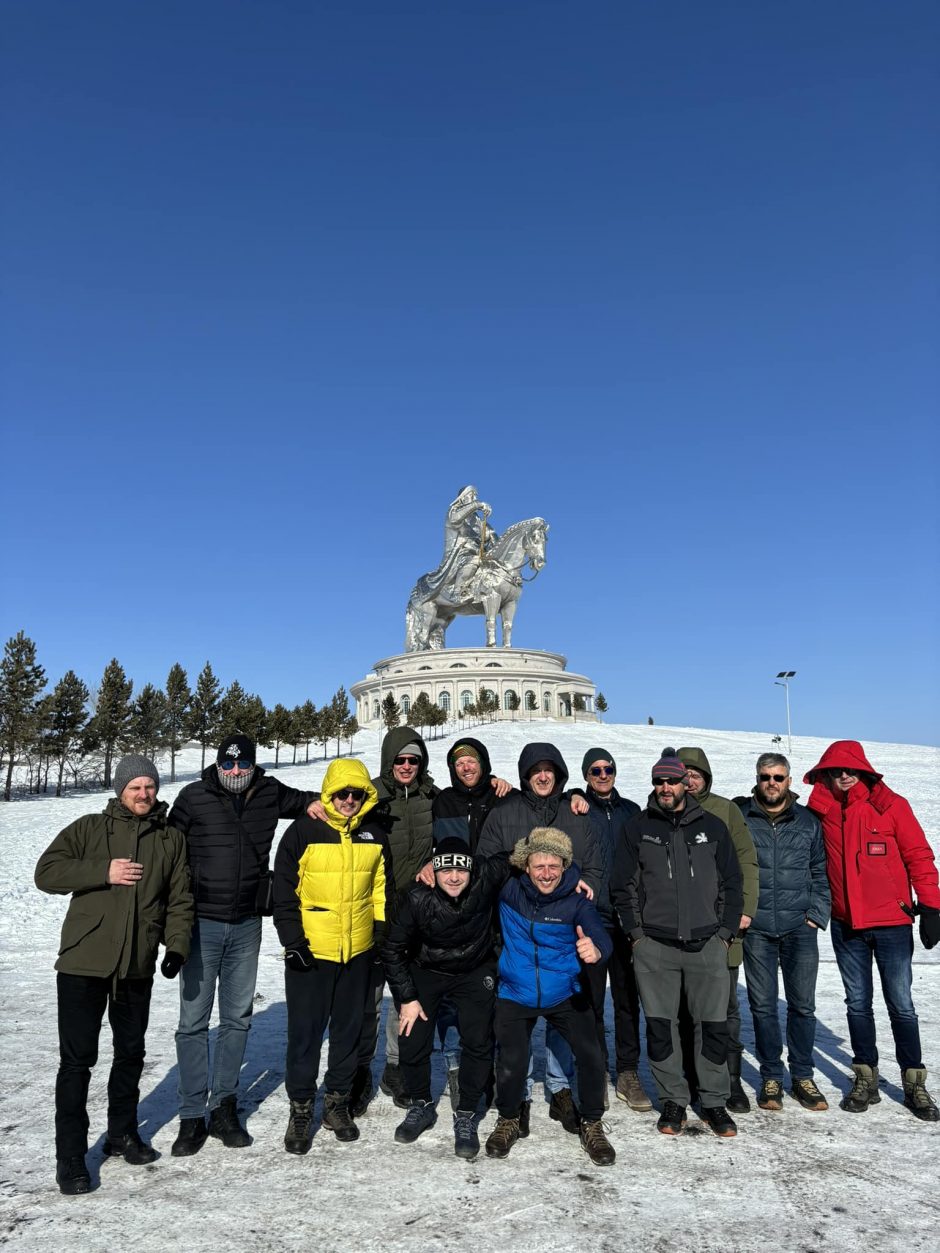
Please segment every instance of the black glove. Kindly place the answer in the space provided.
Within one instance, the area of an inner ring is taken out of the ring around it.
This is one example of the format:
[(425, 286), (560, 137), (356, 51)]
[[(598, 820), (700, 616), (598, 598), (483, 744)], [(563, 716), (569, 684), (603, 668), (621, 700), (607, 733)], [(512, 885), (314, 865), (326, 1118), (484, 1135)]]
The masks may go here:
[(185, 957), (174, 951), (168, 950), (165, 954), (160, 966), (161, 974), (168, 979), (172, 979), (176, 977), (185, 962)]
[(305, 944), (299, 944), (285, 950), (284, 957), (286, 966), (298, 973), (310, 972), (315, 966), (315, 960), (309, 946)]
[(925, 949), (930, 949), (940, 943), (940, 910), (927, 906), (921, 905), (917, 908), (920, 915), (919, 933), (921, 941)]

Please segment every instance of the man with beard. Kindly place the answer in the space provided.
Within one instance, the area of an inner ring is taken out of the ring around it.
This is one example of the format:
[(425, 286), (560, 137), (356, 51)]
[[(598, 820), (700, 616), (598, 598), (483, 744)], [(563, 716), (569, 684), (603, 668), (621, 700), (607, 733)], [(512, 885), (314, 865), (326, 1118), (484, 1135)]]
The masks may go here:
[[(519, 759), (520, 791), (512, 793), (488, 815), (479, 838), (477, 854), (484, 857), (512, 852), (518, 842), (537, 828), (555, 828), (565, 833), (571, 840), (574, 862), (596, 898), (600, 894), (605, 879), (603, 859), (587, 815), (573, 812), (571, 800), (564, 794), (569, 772), (561, 754), (554, 744), (538, 742), (525, 745)], [(545, 1090), (549, 1098), (549, 1116), (560, 1123), (571, 1134), (579, 1134), (580, 1116), (572, 1096), (570, 1081), (562, 1062), (572, 1063), (564, 1040), (552, 1025), (546, 1026), (546, 1069)], [(521, 1112), (521, 1137), (527, 1135), (532, 1091), (530, 1087)]]
[(760, 1108), (777, 1111), (783, 1108), (782, 1045), (778, 1012), (778, 966), (782, 972), (787, 1008), (786, 1034), (792, 1095), (806, 1110), (825, 1111), (829, 1106), (814, 1081), (812, 1058), (816, 1028), (815, 991), (818, 968), (818, 930), (828, 925), (831, 901), (820, 823), (809, 810), (796, 803), (787, 758), (777, 753), (764, 753), (757, 759), (757, 781), (750, 796), (737, 801), (755, 844), (759, 864), (760, 888), (756, 911), (744, 938), (744, 964), (762, 1084), (758, 1098)]
[(702, 809), (686, 787), (686, 768), (673, 750), (666, 750), (652, 769), (653, 790), (646, 809), (631, 821), (617, 850), (610, 894), (624, 930), (632, 939), (635, 973), (647, 1024), (647, 1055), (663, 1106), (657, 1127), (662, 1134), (679, 1135), (684, 1127), (690, 1092), (682, 1061), (678, 1017), (683, 991), (694, 1023), (695, 1042), (694, 1059), (703, 1119), (719, 1137), (736, 1136), (736, 1126), (724, 1107), (730, 1092), (727, 1061), (728, 950), (738, 928), (743, 903), (740, 868), (726, 824)]

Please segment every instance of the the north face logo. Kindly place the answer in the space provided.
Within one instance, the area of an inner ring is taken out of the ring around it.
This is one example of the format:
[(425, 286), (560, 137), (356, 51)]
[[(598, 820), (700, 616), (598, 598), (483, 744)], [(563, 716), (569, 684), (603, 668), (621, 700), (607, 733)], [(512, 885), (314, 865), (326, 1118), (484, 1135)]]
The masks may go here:
[(240, 748), (238, 744), (233, 744), (226, 747), (225, 753), (229, 756), (237, 758), (240, 752)]

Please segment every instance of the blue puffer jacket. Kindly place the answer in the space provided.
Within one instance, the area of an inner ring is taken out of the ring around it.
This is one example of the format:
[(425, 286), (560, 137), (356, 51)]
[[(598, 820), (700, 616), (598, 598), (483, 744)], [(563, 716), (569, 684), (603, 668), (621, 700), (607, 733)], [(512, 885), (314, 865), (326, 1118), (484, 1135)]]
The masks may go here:
[(558, 887), (551, 894), (542, 894), (527, 876), (513, 877), (504, 886), (500, 895), (499, 914), (504, 946), (499, 961), (499, 998), (549, 1010), (580, 990), (580, 965), (576, 948), (578, 924), (601, 952), (602, 960), (608, 960), (612, 951), (612, 942), (597, 911), (587, 897), (575, 890), (581, 875), (577, 865), (572, 865), (566, 870)]
[(831, 899), (821, 827), (815, 816), (806, 808), (794, 802), (772, 821), (753, 796), (736, 799), (749, 829), (757, 852), (760, 878), (759, 902), (750, 930), (778, 937), (796, 929), (810, 920), (821, 928), (827, 927), (830, 917)]

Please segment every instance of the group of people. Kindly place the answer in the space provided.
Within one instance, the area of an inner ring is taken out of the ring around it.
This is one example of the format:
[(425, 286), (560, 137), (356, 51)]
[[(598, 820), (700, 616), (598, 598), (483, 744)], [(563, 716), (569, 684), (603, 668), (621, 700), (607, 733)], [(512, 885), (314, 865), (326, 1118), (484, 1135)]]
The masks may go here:
[[(254, 743), (239, 733), (224, 738), (214, 763), (167, 808), (155, 764), (140, 755), (125, 756), (114, 771), (115, 800), (64, 828), (39, 859), (35, 879), (41, 890), (72, 895), (56, 965), (60, 1059), (56, 1088), (56, 1178), (63, 1194), (89, 1191), (87, 1092), (106, 1009), (114, 1042), (104, 1153), (141, 1165), (157, 1156), (138, 1134), (137, 1107), (154, 970), (181, 981), (177, 1040), (180, 1124), (171, 1154), (192, 1156), (211, 1135), (232, 1149), (252, 1142), (238, 1112), (238, 1085), (251, 1019), (264, 914), (271, 914), (283, 949), (287, 1030), (285, 1087), (290, 1106), (283, 1147), (298, 1155), (310, 1148), (324, 1032), (329, 1034), (321, 1123), (341, 1141), (354, 1141), (373, 1093), (372, 1069), (387, 982), (396, 1010), (388, 1012), (381, 1087), (405, 1112), (394, 1139), (411, 1144), (436, 1121), (430, 1062), (437, 1037), (447, 1062), (456, 1155), (469, 1160), (480, 1152), (480, 1112), (495, 1099), (497, 1118), (484, 1152), (500, 1159), (530, 1133), (533, 1028), (545, 1018), (545, 1085), (549, 1116), (574, 1135), (597, 1166), (616, 1160), (603, 1123), (610, 1071), (604, 1017), (608, 981), (613, 1005), (615, 1096), (640, 1113), (654, 1108), (640, 1077), (640, 1009), (646, 1020), (646, 1053), (660, 1105), (657, 1130), (680, 1135), (693, 1102), (716, 1136), (736, 1135), (735, 1115), (751, 1109), (742, 1080), (738, 974), (743, 961), (761, 1080), (756, 1104), (769, 1111), (784, 1109), (784, 1064), (776, 995), (782, 973), (790, 1095), (808, 1111), (828, 1108), (813, 1073), (818, 932), (828, 926), (845, 988), (854, 1080), (840, 1108), (858, 1114), (880, 1099), (872, 975), (877, 964), (908, 1107), (923, 1122), (940, 1118), (928, 1088), (911, 988), (914, 920), (926, 948), (940, 941), (940, 889), (934, 855), (907, 801), (887, 787), (855, 741), (837, 741), (805, 777), (812, 790), (803, 806), (792, 789), (789, 763), (779, 752), (760, 755), (752, 792), (733, 801), (713, 793), (711, 768), (701, 747), (666, 748), (651, 769), (652, 790), (644, 808), (619, 793), (615, 757), (600, 746), (584, 752), (581, 787), (570, 788), (564, 757), (552, 743), (530, 743), (520, 753), (518, 788), (495, 776), (484, 744), (460, 738), (447, 753), (450, 786), (436, 788), (421, 735), (405, 726), (384, 737), (378, 778), (353, 758), (330, 763), (319, 794), (288, 788), (256, 764)], [(217, 999), (219, 1026), (210, 1070), (208, 1027)], [(292, 820), (269, 867), (277, 821)]]

